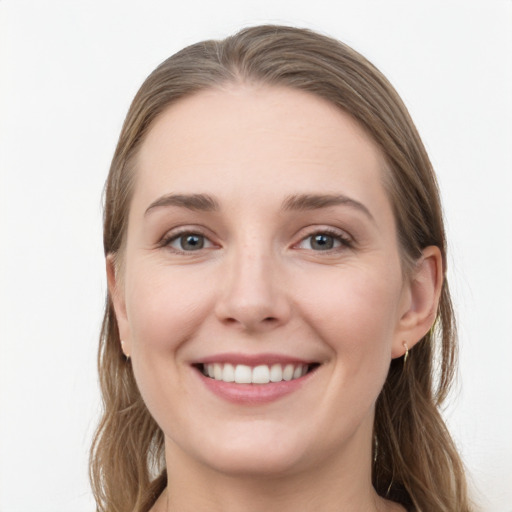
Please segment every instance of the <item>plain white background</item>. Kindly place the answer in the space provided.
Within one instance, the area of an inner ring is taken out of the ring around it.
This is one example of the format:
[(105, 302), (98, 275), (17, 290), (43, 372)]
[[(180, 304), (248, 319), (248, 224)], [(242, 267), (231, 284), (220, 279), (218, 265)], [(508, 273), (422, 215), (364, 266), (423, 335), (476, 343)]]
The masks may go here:
[(460, 377), (445, 414), (471, 474), (477, 498), (486, 512), (512, 512), (512, 200), (512, 0), (448, 1), (347, 0), (169, 1), (144, 0), (30, 1), (0, 0), (0, 316), (0, 512), (86, 512), (94, 509), (87, 478), (87, 454), (99, 407), (95, 358), (105, 287), (101, 239), (101, 191), (128, 104), (145, 77), (159, 62), (183, 46), (203, 39), (224, 37), (242, 27), (265, 22), (282, 23), (313, 28), (343, 40), (367, 56), (389, 77), (409, 107), (437, 170), (444, 201), (450, 245), (450, 277), (460, 324), (461, 352)]

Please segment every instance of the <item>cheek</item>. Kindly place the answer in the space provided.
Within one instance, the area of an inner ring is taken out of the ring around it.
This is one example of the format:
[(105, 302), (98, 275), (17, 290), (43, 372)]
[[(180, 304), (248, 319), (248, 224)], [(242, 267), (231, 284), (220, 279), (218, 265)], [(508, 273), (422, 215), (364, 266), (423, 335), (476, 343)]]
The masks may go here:
[(368, 265), (364, 267), (354, 266), (331, 270), (323, 275), (316, 275), (315, 287), (305, 286), (297, 293), (303, 297), (302, 306), (302, 314), (326, 344), (330, 346), (336, 356), (346, 364), (352, 373), (370, 365), (387, 368), (391, 357), (391, 346), (398, 316), (401, 288), (400, 270), (393, 265), (381, 269), (377, 266)]
[(170, 266), (148, 264), (132, 269), (127, 280), (127, 314), (131, 332), (132, 358), (133, 369), (139, 390), (148, 409), (159, 425), (173, 425), (176, 429), (176, 422), (172, 412), (183, 409), (190, 391), (184, 384), (183, 373), (183, 366), (180, 362), (180, 347), (193, 337), (202, 323), (212, 298), (204, 286), (205, 280), (204, 275), (198, 275), (189, 269), (179, 270)]
[(130, 326), (133, 348), (135, 355), (145, 353), (148, 357), (150, 352), (155, 354), (174, 350), (191, 336), (203, 317), (204, 311), (213, 300), (204, 285), (205, 279), (204, 274), (186, 269), (178, 270), (172, 267), (149, 265), (142, 265), (136, 270), (131, 272), (132, 279), (128, 279), (127, 298), (127, 313)]

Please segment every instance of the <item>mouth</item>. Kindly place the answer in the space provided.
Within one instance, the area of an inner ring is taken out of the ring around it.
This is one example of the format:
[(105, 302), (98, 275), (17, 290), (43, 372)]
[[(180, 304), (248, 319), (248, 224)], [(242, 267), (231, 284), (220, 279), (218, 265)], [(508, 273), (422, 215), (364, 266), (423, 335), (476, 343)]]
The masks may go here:
[(297, 380), (315, 371), (321, 365), (318, 363), (289, 363), (259, 364), (254, 366), (243, 364), (234, 364), (226, 362), (217, 362), (213, 363), (201, 363), (194, 365), (205, 377), (220, 382), (240, 384), (249, 384), (262, 385), (274, 383), (287, 382)]

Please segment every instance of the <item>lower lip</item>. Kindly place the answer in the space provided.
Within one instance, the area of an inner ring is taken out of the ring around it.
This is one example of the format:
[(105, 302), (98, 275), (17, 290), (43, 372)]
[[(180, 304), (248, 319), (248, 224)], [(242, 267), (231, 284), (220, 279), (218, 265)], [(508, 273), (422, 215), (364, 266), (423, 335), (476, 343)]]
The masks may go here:
[(275, 401), (292, 393), (299, 390), (311, 377), (315, 370), (299, 378), (288, 381), (282, 381), (274, 383), (260, 384), (245, 384), (229, 383), (213, 379), (205, 376), (200, 372), (196, 372), (206, 387), (212, 392), (218, 396), (232, 403), (241, 404), (254, 405), (268, 403)]

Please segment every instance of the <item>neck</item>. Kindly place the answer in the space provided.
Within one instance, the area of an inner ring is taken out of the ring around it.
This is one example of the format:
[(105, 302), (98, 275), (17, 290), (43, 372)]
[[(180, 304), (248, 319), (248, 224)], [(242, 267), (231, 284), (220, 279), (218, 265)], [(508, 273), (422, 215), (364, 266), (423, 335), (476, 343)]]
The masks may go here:
[(362, 458), (360, 450), (355, 458), (349, 456), (332, 460), (323, 460), (322, 464), (292, 473), (268, 475), (248, 474), (231, 474), (215, 470), (189, 458), (172, 443), (166, 440), (166, 454), (168, 473), (168, 486), (151, 512), (196, 512), (200, 511), (217, 512), (259, 512), (263, 510), (270, 512), (286, 512), (307, 511), (338, 512), (346, 510), (353, 512), (384, 512), (399, 511), (404, 509), (377, 496), (371, 483), (371, 448)]

